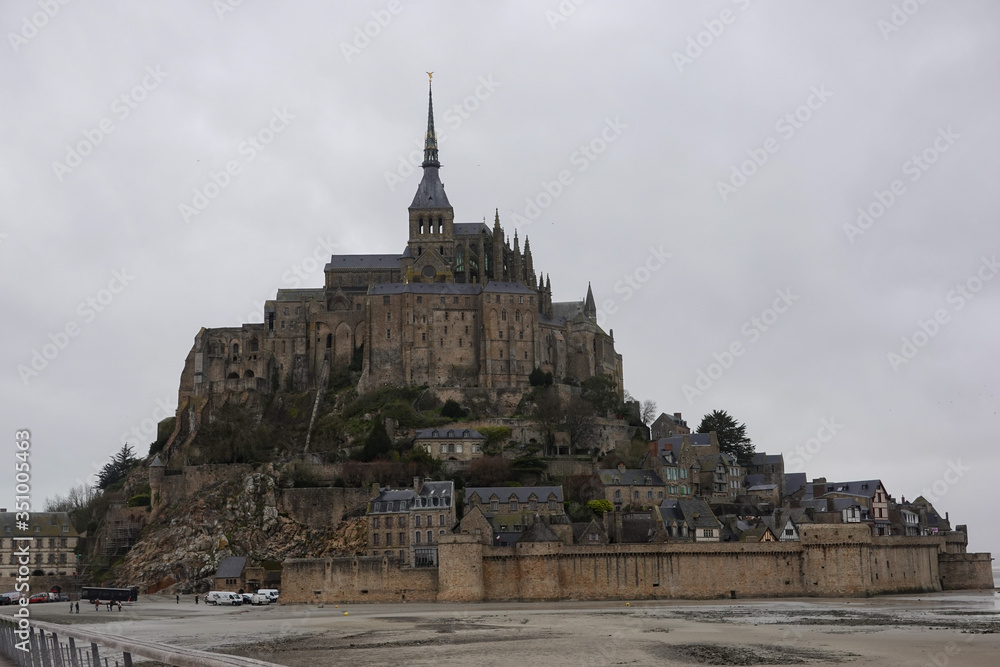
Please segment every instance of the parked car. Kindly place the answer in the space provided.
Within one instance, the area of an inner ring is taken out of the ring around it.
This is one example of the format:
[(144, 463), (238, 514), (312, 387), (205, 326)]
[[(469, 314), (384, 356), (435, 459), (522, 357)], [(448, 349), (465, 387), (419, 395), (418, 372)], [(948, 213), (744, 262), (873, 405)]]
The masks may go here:
[(242, 604), (251, 604), (252, 600), (252, 595), (248, 593), (242, 593), (238, 595), (240, 595), (242, 599)]
[(243, 603), (243, 598), (241, 594), (235, 593), (230, 593), (230, 604), (233, 606), (241, 606)]
[(68, 594), (63, 593), (58, 596), (58, 601), (65, 602), (71, 601), (70, 600), (70, 595)]
[(29, 598), (29, 603), (41, 603), (49, 601), (49, 597), (48, 593), (36, 593)]
[(271, 600), (269, 596), (256, 593), (251, 596), (250, 604), (255, 605), (267, 605), (271, 603)]

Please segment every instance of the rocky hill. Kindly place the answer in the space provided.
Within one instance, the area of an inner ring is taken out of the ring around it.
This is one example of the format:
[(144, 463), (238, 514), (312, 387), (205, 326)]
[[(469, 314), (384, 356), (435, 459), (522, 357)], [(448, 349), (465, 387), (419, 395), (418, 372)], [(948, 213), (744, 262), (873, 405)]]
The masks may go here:
[(360, 554), (364, 551), (366, 536), (363, 518), (346, 519), (333, 528), (318, 528), (301, 523), (278, 511), (276, 477), (269, 473), (255, 472), (234, 477), (208, 486), (187, 502), (172, 503), (155, 514), (138, 541), (114, 568), (113, 577), (121, 585), (133, 585), (171, 593), (184, 589), (202, 592), (210, 590), (213, 576), (220, 561), (227, 556), (247, 556), (252, 563), (279, 562), (288, 557), (317, 557)]

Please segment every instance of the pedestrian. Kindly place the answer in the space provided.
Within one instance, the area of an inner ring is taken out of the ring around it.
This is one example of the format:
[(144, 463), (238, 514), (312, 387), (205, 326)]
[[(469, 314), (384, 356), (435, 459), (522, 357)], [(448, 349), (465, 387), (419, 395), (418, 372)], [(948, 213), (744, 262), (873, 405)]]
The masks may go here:
[(179, 604), (179, 594), (177, 594), (176, 597), (176, 603)]
[(72, 615), (73, 611), (73, 604), (71, 601), (70, 606), (70, 610), (69, 610)]
[(122, 609), (122, 605), (120, 599), (117, 603), (119, 613)]
[(76, 608), (76, 613), (78, 614), (80, 613), (79, 602), (76, 602), (75, 606)]
[(195, 597), (195, 600), (196, 606), (199, 602), (199, 597), (197, 594)]

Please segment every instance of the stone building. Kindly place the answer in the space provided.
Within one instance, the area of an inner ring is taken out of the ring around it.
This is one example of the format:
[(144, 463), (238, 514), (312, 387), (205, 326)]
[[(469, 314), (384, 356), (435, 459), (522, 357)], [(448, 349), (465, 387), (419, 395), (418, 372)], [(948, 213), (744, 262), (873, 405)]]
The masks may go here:
[(281, 290), (264, 304), (263, 323), (199, 330), (182, 372), (174, 441), (197, 429), (206, 396), (244, 392), (270, 393), (280, 388), (303, 390), (324, 386), (331, 372), (352, 365), (361, 371), (360, 392), (384, 385), (427, 385), (438, 387), (528, 388), (528, 375), (537, 367), (559, 379), (571, 377), (580, 382), (598, 374), (609, 374), (622, 394), (622, 356), (615, 351), (613, 333), (598, 326), (592, 291), (581, 301), (553, 303), (551, 279), (538, 272), (527, 236), (522, 247), (516, 229), (512, 243), (496, 214), (492, 227), (483, 222), (457, 222), (441, 180), (432, 104), (430, 96), (422, 178), (406, 215), (407, 240), (402, 252), (372, 255), (332, 255), (326, 266), (323, 287)]
[(652, 440), (657, 440), (678, 435), (690, 434), (691, 432), (686, 422), (682, 417), (682, 413), (674, 413), (671, 416), (666, 413), (661, 413), (657, 419), (650, 426), (650, 435)]
[[(80, 536), (73, 526), (66, 512), (30, 512), (27, 531), (17, 528), (16, 513), (0, 508), (0, 578), (16, 577), (20, 565), (19, 558), (22, 546), (27, 543), (30, 573), (35, 576), (50, 575), (71, 575), (77, 572), (77, 546)], [(31, 538), (22, 540), (16, 538)]]
[(483, 447), (487, 438), (474, 429), (442, 427), (438, 428), (418, 429), (414, 439), (414, 447), (422, 449), (435, 458), (446, 460), (468, 461), (474, 458), (479, 458), (483, 456)]
[(370, 501), (367, 515), (368, 547), (367, 556), (382, 556), (394, 560), (400, 564), (421, 567), (437, 565), (437, 543), (440, 536), (450, 532), (457, 522), (454, 498), (454, 483), (450, 481), (425, 481), (415, 478), (413, 489), (394, 490), (383, 489)]
[(594, 473), (593, 486), (596, 497), (605, 499), (611, 502), (615, 510), (621, 510), (625, 505), (635, 509), (656, 507), (665, 499), (666, 485), (653, 470), (637, 470), (625, 468), (624, 464), (620, 464), (616, 469), (599, 469)]

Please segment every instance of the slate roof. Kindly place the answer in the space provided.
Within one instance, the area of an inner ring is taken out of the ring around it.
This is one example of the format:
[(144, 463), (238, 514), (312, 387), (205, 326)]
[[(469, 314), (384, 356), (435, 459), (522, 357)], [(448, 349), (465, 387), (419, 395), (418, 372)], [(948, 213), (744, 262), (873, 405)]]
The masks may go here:
[(586, 543), (590, 541), (582, 539), (591, 532), (591, 527), (593, 526), (598, 535), (599, 541), (607, 542), (607, 537), (604, 528), (595, 518), (588, 522), (573, 522), (572, 527), (573, 539), (574, 543)]
[(275, 301), (280, 302), (300, 302), (324, 296), (324, 288), (309, 288), (287, 289), (282, 288), (277, 291)]
[(477, 235), (483, 232), (492, 235), (490, 228), (485, 223), (479, 222), (473, 223), (453, 223), (453, 228), (455, 236), (462, 235)]
[(536, 295), (535, 291), (523, 284), (517, 282), (489, 281), (485, 286), (483, 291), (489, 293), (504, 293), (521, 294)]
[(413, 502), (416, 494), (412, 489), (398, 490), (391, 490), (387, 489), (380, 492), (370, 503), (370, 508), (369, 513), (403, 512), (408, 511)]
[[(870, 498), (874, 497), (876, 491), (881, 482), (877, 480), (863, 480), (844, 482), (825, 482), (823, 495), (835, 493)], [(811, 493), (815, 494), (815, 487), (820, 484), (807, 484), (806, 496), (811, 498)]]
[(325, 265), (325, 271), (340, 269), (399, 269), (400, 254), (359, 254), (355, 255), (332, 255), (330, 262)]
[(425, 481), (421, 486), (418, 496), (424, 498), (442, 498), (449, 499), (453, 496), (454, 484), (452, 481)]
[(616, 469), (601, 469), (596, 473), (603, 484), (608, 485), (635, 485), (664, 486), (663, 482), (652, 470), (641, 470), (627, 469), (623, 471)]
[(522, 532), (519, 542), (557, 542), (561, 541), (557, 535), (542, 521), (536, 516), (535, 522), (526, 530)]
[(215, 577), (218, 578), (240, 578), (246, 565), (247, 557), (242, 557), (232, 556), (223, 559), (219, 564)]
[(527, 503), (533, 493), (536, 500), (540, 502), (548, 501), (550, 494), (554, 494), (557, 502), (563, 502), (562, 486), (537, 486), (535, 487), (465, 487), (465, 502), (467, 506), (470, 499), (474, 493), (478, 495), (482, 502), (489, 502), (490, 498), (495, 494), (500, 502), (506, 502), (512, 495), (516, 497), (519, 503)]
[(552, 302), (552, 311), (554, 316), (566, 320), (571, 320), (579, 314), (583, 314), (584, 301), (565, 302)]
[(764, 453), (755, 453), (751, 460), (751, 464), (756, 466), (761, 465), (774, 465), (783, 464), (783, 454), (771, 455)]
[(679, 522), (686, 521), (690, 527), (699, 528), (716, 528), (721, 525), (709, 506), (703, 499), (665, 499), (658, 509), (665, 523), (675, 520)]
[[(77, 537), (78, 534), (66, 512), (30, 512), (29, 517), (29, 528), (27, 532), (16, 529), (16, 512), (1, 512), (0, 517), (0, 538), (11, 535), (16, 535), (38, 537), (42, 536)], [(62, 531), (64, 526), (68, 528), (67, 532)]]
[(438, 172), (439, 166), (424, 166), (423, 174), (414, 197), (409, 208), (417, 209), (451, 208)]
[(765, 483), (765, 474), (749, 474), (744, 477), (744, 485), (749, 488)]
[(756, 484), (758, 485), (751, 486), (746, 489), (749, 491), (772, 491), (778, 488), (776, 484)]
[(651, 513), (647, 514), (637, 514), (633, 513), (629, 518), (622, 518), (622, 542), (627, 543), (645, 543), (650, 541), (655, 534), (656, 523)]
[(693, 434), (682, 434), (656, 440), (658, 453), (669, 451), (673, 453), (675, 458), (679, 455), (684, 438), (688, 438), (691, 446), (694, 447), (711, 446), (711, 435), (708, 433), (695, 433)]
[(474, 429), (462, 428), (430, 428), (426, 429), (416, 429), (416, 439), (477, 439), (486, 440), (484, 436)]
[(785, 487), (785, 493), (789, 496), (807, 484), (806, 473), (784, 473)]

